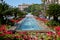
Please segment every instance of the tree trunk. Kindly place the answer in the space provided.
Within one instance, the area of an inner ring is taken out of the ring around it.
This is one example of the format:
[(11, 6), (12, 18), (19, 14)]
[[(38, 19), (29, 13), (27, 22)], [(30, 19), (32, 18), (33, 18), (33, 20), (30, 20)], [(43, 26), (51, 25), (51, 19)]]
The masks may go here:
[(15, 19), (17, 17), (17, 13), (14, 13)]
[(2, 24), (6, 23), (4, 21), (4, 18), (2, 14), (0, 14), (0, 23)]
[(48, 16), (49, 21), (50, 20), (50, 16)]
[(58, 21), (58, 17), (57, 16), (53, 16), (53, 20)]

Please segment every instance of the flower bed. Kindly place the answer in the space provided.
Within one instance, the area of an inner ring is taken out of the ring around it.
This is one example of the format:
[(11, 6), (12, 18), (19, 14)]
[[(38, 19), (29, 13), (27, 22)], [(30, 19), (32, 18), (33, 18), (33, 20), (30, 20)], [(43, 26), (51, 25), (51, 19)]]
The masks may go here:
[[(5, 30), (7, 31), (0, 31), (0, 39), (3, 40), (1, 39), (8, 40), (41, 40), (39, 39), (44, 40), (51, 40), (55, 39), (60, 37), (60, 32), (56, 33), (56, 34), (52, 32), (48, 32), (44, 33), (40, 32), (28, 32), (24, 31), (20, 32), (11, 31)], [(56, 38), (55, 37), (56, 35)]]
[(16, 20), (14, 19), (9, 20), (14, 23), (16, 23), (23, 19), (24, 18), (20, 18)]
[(56, 33), (55, 31), (55, 33), (50, 31), (48, 32), (42, 33), (44, 32), (35, 31), (37, 32), (33, 32), (29, 31), (31, 32), (27, 31), (29, 32), (25, 31), (19, 32), (8, 30), (7, 31), (6, 25), (2, 25), (0, 28), (0, 40), (41, 40), (39, 39), (44, 40), (51, 40), (55, 39), (56, 40), (60, 40), (60, 27), (59, 26), (55, 28)]
[(35, 19), (45, 22), (43, 23), (48, 23), (46, 22), (50, 21), (44, 18), (37, 18)]

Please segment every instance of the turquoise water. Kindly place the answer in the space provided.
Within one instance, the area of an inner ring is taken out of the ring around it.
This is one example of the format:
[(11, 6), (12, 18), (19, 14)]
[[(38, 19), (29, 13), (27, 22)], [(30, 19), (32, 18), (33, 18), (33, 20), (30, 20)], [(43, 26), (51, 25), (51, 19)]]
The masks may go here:
[(46, 28), (44, 28), (37, 24), (39, 23), (37, 21), (32, 14), (31, 16), (31, 13), (28, 13), (28, 15), (26, 15), (26, 17), (20, 22), (15, 25), (17, 26), (16, 30), (44, 30)]
[(38, 23), (35, 18), (31, 17), (28, 17), (24, 18), (22, 22), (17, 24), (17, 26), (16, 30), (43, 30), (44, 28), (39, 26)]

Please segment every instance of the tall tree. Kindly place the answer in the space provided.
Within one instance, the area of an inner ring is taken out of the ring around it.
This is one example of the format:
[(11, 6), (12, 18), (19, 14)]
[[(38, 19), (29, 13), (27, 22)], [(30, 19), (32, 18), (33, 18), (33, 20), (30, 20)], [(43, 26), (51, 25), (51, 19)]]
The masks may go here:
[(4, 2), (2, 3), (4, 4), (0, 3), (0, 20), (3, 24), (4, 23), (4, 19), (3, 16), (5, 16), (3, 12), (7, 10), (9, 7), (9, 5)]
[(53, 16), (53, 18), (56, 22), (57, 21), (59, 16), (60, 16), (60, 5), (58, 4), (51, 4), (48, 6), (48, 10), (46, 11), (49, 16)]
[(39, 11), (40, 13), (42, 9), (43, 11), (42, 4), (34, 4), (32, 5), (31, 5), (27, 8), (23, 9), (25, 10), (23, 11), (30, 12), (34, 15), (37, 16), (35, 15), (39, 15)]

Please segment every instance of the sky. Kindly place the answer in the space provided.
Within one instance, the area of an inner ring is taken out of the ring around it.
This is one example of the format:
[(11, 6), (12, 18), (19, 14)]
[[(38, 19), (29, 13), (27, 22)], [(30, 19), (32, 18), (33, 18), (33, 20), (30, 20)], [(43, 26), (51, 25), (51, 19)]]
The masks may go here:
[(41, 4), (41, 0), (4, 0), (5, 2), (14, 7), (16, 7), (14, 6), (18, 7), (18, 5), (25, 3), (26, 4), (30, 4), (34, 3), (37, 4)]

